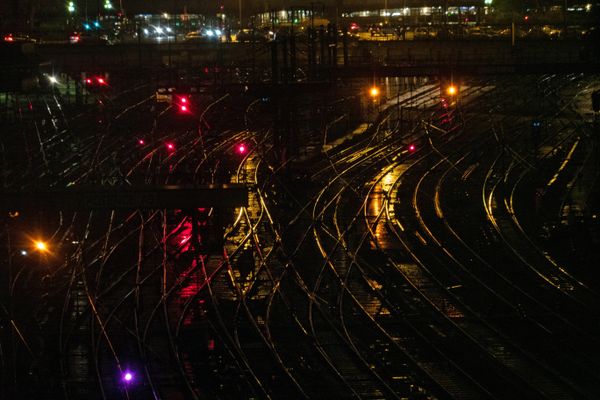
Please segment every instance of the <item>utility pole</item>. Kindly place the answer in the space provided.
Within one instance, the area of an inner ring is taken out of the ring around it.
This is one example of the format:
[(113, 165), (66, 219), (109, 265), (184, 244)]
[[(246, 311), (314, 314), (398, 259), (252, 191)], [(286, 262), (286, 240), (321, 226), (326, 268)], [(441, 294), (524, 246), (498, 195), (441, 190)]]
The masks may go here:
[(388, 23), (388, 0), (385, 0), (384, 3), (384, 24), (387, 25)]
[(563, 32), (565, 35), (566, 37), (567, 29), (567, 9), (568, 7), (567, 0), (564, 0), (563, 7)]

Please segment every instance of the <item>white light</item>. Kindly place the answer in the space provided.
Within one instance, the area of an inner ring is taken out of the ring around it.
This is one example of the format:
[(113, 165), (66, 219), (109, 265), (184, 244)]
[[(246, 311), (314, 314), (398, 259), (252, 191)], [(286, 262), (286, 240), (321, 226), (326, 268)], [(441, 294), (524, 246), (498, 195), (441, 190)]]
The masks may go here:
[(209, 30), (206, 31), (207, 36), (213, 36), (214, 34), (214, 32), (213, 31), (209, 29)]
[(168, 32), (172, 32), (172, 29), (169, 27), (167, 27), (166, 30)]
[(155, 30), (156, 33), (161, 34), (163, 33), (163, 29), (160, 27), (156, 27)]
[(163, 12), (163, 16), (166, 20), (167, 19), (169, 18), (169, 14), (165, 12), (164, 14)]
[(58, 79), (54, 76), (48, 76), (48, 78), (50, 82), (50, 83), (54, 84), (58, 83)]
[(20, 253), (22, 256), (27, 256), (28, 254), (29, 253), (25, 250), (21, 250)]
[(215, 32), (216, 35), (219, 36), (223, 33), (218, 29), (216, 29)]
[(149, 34), (149, 30), (146, 28), (144, 28), (143, 31), (144, 34), (147, 35)]

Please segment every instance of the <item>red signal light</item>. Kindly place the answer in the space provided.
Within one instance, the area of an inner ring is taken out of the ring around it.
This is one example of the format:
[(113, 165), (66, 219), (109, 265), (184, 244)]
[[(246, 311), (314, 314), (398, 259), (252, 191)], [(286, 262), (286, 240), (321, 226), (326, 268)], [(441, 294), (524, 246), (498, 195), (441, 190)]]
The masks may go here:
[(92, 83), (92, 79), (88, 78), (85, 79), (86, 84), (90, 84)]
[(408, 147), (408, 149), (410, 152), (414, 152), (416, 149), (415, 145), (414, 144), (410, 144)]
[(247, 150), (246, 146), (243, 144), (239, 144), (237, 147), (237, 152), (240, 154), (245, 154)]
[(166, 146), (169, 151), (171, 151), (175, 149), (175, 147), (173, 143), (167, 143)]
[(96, 78), (98, 83), (102, 85), (106, 84), (106, 82), (104, 78), (100, 77)]
[(138, 142), (138, 144), (143, 145), (145, 144), (145, 141), (143, 139), (139, 139)]
[(176, 103), (178, 107), (180, 113), (189, 113), (191, 110), (190, 105), (191, 107), (189, 96), (187, 95), (177, 95), (176, 98)]

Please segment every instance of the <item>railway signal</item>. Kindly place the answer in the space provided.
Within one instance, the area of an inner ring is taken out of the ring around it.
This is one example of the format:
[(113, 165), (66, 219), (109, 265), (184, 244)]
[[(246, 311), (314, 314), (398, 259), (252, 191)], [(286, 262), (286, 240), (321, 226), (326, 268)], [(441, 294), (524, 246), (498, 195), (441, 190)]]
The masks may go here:
[(236, 149), (237, 153), (242, 155), (246, 153), (247, 152), (247, 148), (245, 144), (241, 143), (236, 146)]
[(449, 83), (440, 85), (441, 99), (441, 104), (444, 109), (447, 109), (451, 107), (456, 105), (458, 100), (459, 94), (459, 86), (451, 82)]
[(44, 252), (48, 251), (48, 247), (46, 243), (42, 241), (35, 241), (34, 245), (37, 251)]
[(180, 114), (187, 114), (191, 112), (191, 106), (192, 106), (189, 95), (185, 94), (183, 95), (176, 95), (175, 98), (175, 105), (177, 108)]
[(122, 372), (121, 380), (126, 384), (129, 384), (133, 382), (134, 378), (134, 375), (132, 371), (127, 370)]
[(378, 97), (380, 93), (380, 89), (376, 86), (372, 86), (369, 91), (369, 95), (374, 99)]
[(542, 121), (537, 119), (532, 120), (531, 131), (531, 137), (534, 147), (537, 147), (539, 144), (541, 139)]
[(106, 78), (102, 76), (97, 76), (93, 77), (88, 77), (84, 79), (84, 81), (85, 85), (90, 86), (108, 86), (108, 82)]
[(450, 96), (453, 97), (457, 95), (458, 93), (458, 89), (454, 84), (450, 84), (446, 89), (446, 93)]

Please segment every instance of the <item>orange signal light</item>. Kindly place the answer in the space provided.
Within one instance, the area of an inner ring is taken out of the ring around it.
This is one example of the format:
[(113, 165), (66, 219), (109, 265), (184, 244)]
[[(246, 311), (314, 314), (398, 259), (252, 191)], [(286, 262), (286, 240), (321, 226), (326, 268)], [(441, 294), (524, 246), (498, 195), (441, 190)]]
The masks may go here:
[(48, 249), (48, 247), (46, 243), (42, 241), (35, 241), (34, 244), (35, 248), (39, 251), (42, 252), (46, 252)]

